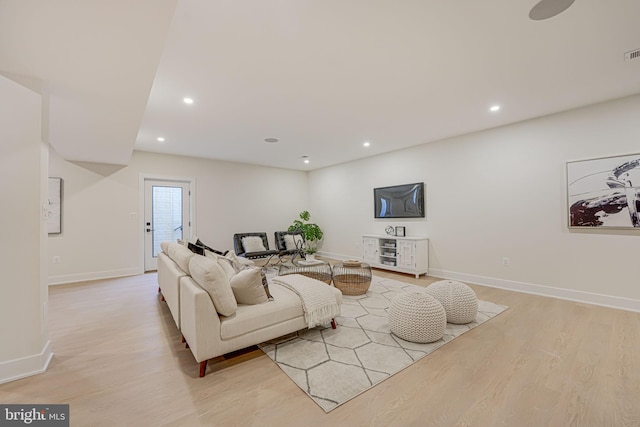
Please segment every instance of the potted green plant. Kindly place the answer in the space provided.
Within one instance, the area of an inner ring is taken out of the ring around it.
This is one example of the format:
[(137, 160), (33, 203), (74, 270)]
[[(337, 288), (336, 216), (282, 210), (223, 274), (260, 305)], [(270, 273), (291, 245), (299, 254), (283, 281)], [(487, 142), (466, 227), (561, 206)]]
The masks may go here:
[(316, 223), (310, 223), (310, 213), (305, 210), (299, 214), (299, 219), (294, 220), (293, 224), (289, 226), (288, 231), (291, 232), (300, 232), (303, 236), (305, 240), (305, 244), (303, 250), (307, 255), (307, 260), (313, 260), (317, 251), (318, 251), (317, 244), (323, 237), (323, 231)]

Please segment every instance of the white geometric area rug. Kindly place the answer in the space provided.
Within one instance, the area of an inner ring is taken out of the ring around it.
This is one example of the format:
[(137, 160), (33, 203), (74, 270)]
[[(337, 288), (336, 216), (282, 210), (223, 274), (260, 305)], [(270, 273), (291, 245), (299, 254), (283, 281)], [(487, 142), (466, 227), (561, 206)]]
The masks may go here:
[(388, 322), (388, 309), (394, 296), (420, 287), (395, 280), (373, 276), (371, 286), (364, 296), (344, 296), (337, 329), (318, 327), (258, 345), (284, 372), (326, 412), (330, 411), (409, 366), (459, 336), (485, 322), (508, 308), (504, 306), (479, 300), (476, 321), (465, 325), (447, 324), (443, 339), (430, 344), (422, 344), (405, 341), (391, 334)]

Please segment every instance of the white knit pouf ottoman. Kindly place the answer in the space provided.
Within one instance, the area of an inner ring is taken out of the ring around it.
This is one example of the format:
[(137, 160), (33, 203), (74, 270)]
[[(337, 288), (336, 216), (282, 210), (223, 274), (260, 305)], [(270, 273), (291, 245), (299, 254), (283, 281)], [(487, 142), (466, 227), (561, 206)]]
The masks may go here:
[(420, 343), (428, 343), (437, 341), (443, 337), (446, 326), (446, 313), (442, 305), (434, 297), (422, 292), (408, 292), (396, 296), (391, 302), (388, 314), (389, 325), (392, 333), (402, 339), (408, 341)]
[(460, 282), (449, 280), (442, 280), (429, 285), (426, 289), (427, 293), (437, 299), (443, 306), (446, 312), (447, 322), (454, 324), (465, 324), (474, 321), (476, 317), (478, 305), (477, 297), (474, 291), (468, 286)]

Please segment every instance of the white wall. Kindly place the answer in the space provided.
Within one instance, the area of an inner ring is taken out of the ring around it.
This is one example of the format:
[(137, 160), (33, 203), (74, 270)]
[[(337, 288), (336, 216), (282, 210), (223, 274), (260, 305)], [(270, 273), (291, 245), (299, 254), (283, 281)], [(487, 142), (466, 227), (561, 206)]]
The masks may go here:
[(43, 372), (46, 368), (52, 355), (47, 337), (46, 316), (47, 293), (43, 255), (46, 242), (45, 228), (41, 216), (41, 210), (46, 199), (46, 169), (47, 149), (41, 141), (41, 96), (5, 78), (0, 76), (0, 175), (0, 197), (2, 204), (0, 211), (0, 223), (2, 227), (2, 244), (0, 248), (0, 267), (2, 274), (0, 289), (0, 377), (0, 383)]
[[(632, 273), (638, 253), (640, 235), (635, 231), (572, 231), (567, 228), (565, 169), (566, 161), (638, 152), (640, 131), (640, 95), (485, 131), (307, 173), (233, 163), (137, 152), (128, 166), (118, 169), (103, 165), (80, 165), (64, 161), (53, 152), (50, 161), (51, 175), (64, 178), (63, 235), (49, 237), (49, 283), (58, 283), (142, 272), (138, 183), (141, 174), (197, 178), (196, 233), (204, 242), (223, 249), (231, 248), (233, 232), (267, 231), (273, 246), (273, 231), (286, 228), (301, 209), (310, 209), (313, 220), (322, 226), (326, 236), (320, 252), (340, 258), (361, 257), (363, 233), (383, 233), (386, 225), (405, 225), (408, 235), (427, 235), (430, 239), (430, 275), (640, 310), (640, 290)], [(422, 181), (426, 184), (427, 218), (411, 220), (374, 220), (372, 191), (374, 187)], [(61, 264), (51, 264), (52, 255), (61, 256)], [(503, 256), (512, 259), (509, 267), (502, 266)]]
[[(274, 248), (273, 232), (287, 228), (300, 211), (307, 208), (307, 173), (303, 172), (235, 163), (142, 152), (135, 152), (127, 167), (92, 164), (78, 164), (66, 161), (53, 151), (50, 156), (50, 175), (64, 178), (63, 223), (63, 234), (49, 236), (49, 283), (53, 284), (140, 273), (143, 269), (142, 260), (141, 232), (144, 214), (140, 210), (139, 184), (141, 175), (196, 178), (195, 230), (198, 237), (210, 246), (221, 249), (233, 249), (232, 237), (235, 232), (263, 231), (268, 233), (270, 244)], [(60, 263), (52, 264), (53, 256), (60, 256)]]
[[(386, 225), (405, 225), (408, 235), (424, 235), (430, 238), (430, 274), (484, 284), (640, 310), (640, 291), (636, 274), (640, 247), (640, 233), (636, 231), (572, 231), (567, 228), (565, 165), (566, 161), (640, 152), (640, 95), (499, 128), (480, 132), (311, 172), (309, 182), (312, 215), (327, 233), (321, 251), (336, 257), (360, 257), (362, 249), (361, 235), (368, 232), (383, 234)], [(372, 187), (422, 181), (426, 184), (426, 218), (413, 220), (374, 220)], [(510, 257), (512, 265), (505, 267), (502, 263), (503, 257)]]

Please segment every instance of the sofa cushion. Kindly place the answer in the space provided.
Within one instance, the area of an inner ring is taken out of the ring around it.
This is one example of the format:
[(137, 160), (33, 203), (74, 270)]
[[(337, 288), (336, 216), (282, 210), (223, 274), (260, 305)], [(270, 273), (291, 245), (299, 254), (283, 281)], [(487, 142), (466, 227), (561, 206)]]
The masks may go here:
[(217, 312), (221, 315), (225, 316), (229, 316), (233, 315), (237, 308), (237, 304), (231, 288), (229, 280), (223, 270), (214, 259), (194, 254), (189, 263), (189, 268), (190, 274), (196, 283), (206, 291), (210, 296)]
[(212, 259), (215, 259), (218, 264), (222, 269), (225, 273), (228, 279), (231, 280), (231, 278), (237, 274), (237, 272), (232, 265), (230, 260), (227, 258), (216, 254), (216, 253), (205, 250), (205, 256)]
[(189, 274), (190, 272), (189, 267), (189, 263), (191, 259), (195, 254), (186, 247), (177, 243), (170, 243), (168, 246), (169, 254), (168, 252), (169, 257), (175, 261), (182, 270)]
[(267, 303), (256, 305), (249, 305), (239, 304), (234, 316), (225, 318), (221, 318), (221, 339), (230, 339), (298, 317), (303, 317), (304, 315), (300, 299), (297, 294), (279, 285), (271, 283), (270, 288), (275, 300)]
[(261, 252), (266, 251), (265, 246), (261, 237), (257, 236), (246, 236), (242, 238), (242, 243), (245, 253), (257, 252)]
[(260, 268), (254, 268), (241, 271), (235, 275), (230, 280), (230, 284), (237, 303), (252, 305), (264, 303), (268, 301), (267, 295), (263, 286), (261, 270)]
[(164, 241), (160, 243), (161, 251), (168, 255), (168, 248), (171, 242), (167, 241)]

